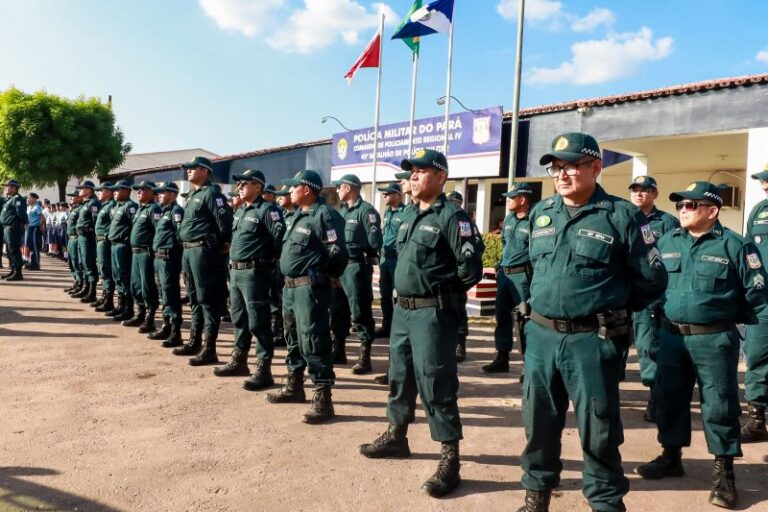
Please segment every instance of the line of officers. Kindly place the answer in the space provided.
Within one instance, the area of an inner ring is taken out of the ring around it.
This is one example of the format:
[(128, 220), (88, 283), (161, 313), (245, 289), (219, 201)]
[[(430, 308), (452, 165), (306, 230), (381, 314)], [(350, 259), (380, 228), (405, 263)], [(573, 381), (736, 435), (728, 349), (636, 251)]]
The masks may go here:
[[(460, 484), (459, 442), (462, 434), (458, 405), (457, 355), (459, 360), (467, 291), (482, 277), (482, 239), (466, 213), (443, 194), (449, 168), (444, 154), (426, 149), (403, 161), (399, 183), (382, 188), (387, 204), (382, 234), (380, 214), (360, 197), (360, 180), (350, 174), (335, 182), (343, 205), (338, 212), (321, 199), (322, 180), (315, 171), (301, 171), (285, 183), (283, 211), (263, 199), (264, 175), (252, 169), (234, 177), (243, 203), (233, 213), (210, 180), (211, 163), (201, 156), (183, 165), (192, 188), (183, 211), (175, 202), (175, 184), (139, 183), (139, 205), (130, 200), (128, 184), (83, 188), (83, 203), (94, 218), (94, 244), (109, 242), (110, 251), (95, 250), (99, 273), (73, 273), (83, 299), (95, 299), (95, 282), (101, 274), (104, 289), (100, 309), (160, 340), (196, 365), (217, 363), (215, 344), (226, 299), (227, 266), (236, 345), (229, 362), (213, 371), (218, 375), (248, 375), (247, 352), (256, 338), (256, 369), (244, 384), (248, 390), (273, 386), (270, 365), (274, 350), (269, 289), (281, 288), (288, 375), (282, 387), (266, 396), (271, 403), (305, 403), (304, 372), (309, 372), (315, 391), (304, 421), (318, 424), (335, 416), (331, 396), (334, 362), (344, 362), (344, 342), (353, 324), (362, 343), (354, 373), (369, 373), (371, 344), (375, 336), (390, 334), (388, 375), (387, 431), (358, 449), (366, 458), (409, 457), (408, 426), (413, 422), (416, 396), (421, 398), (433, 441), (442, 443), (438, 469), (422, 486), (432, 496), (443, 496)], [(657, 423), (663, 455), (635, 469), (644, 479), (683, 476), (682, 448), (691, 444), (691, 391), (699, 384), (706, 442), (715, 459), (710, 503), (730, 509), (737, 505), (733, 458), (741, 456), (741, 441), (766, 440), (764, 417), (768, 355), (768, 295), (760, 248), (768, 246), (768, 201), (760, 203), (749, 219), (754, 243), (723, 227), (718, 220), (722, 200), (718, 187), (701, 181), (669, 196), (679, 211), (680, 225), (652, 205), (659, 189), (651, 177), (640, 177), (631, 186), (633, 203), (607, 194), (597, 182), (602, 166), (600, 147), (589, 134), (569, 133), (556, 137), (541, 162), (555, 181), (556, 194), (531, 207), (531, 188), (522, 182), (506, 193), (508, 212), (503, 227), (504, 250), (497, 274), (496, 358), (483, 371), (508, 371), (513, 330), (524, 344), (523, 420), (527, 441), (521, 460), (526, 498), (520, 512), (546, 512), (561, 473), (560, 441), (570, 400), (574, 405), (584, 457), (584, 492), (593, 510), (623, 511), (628, 485), (618, 447), (624, 442), (618, 395), (630, 342), (637, 340), (642, 379), (652, 392), (646, 415)], [(749, 420), (741, 429), (737, 374), (740, 341), (736, 323), (747, 323)], [(380, 265), (384, 325), (375, 333), (371, 309), (371, 277), (374, 264)], [(183, 274), (192, 311), (189, 340), (182, 345), (178, 272)], [(150, 290), (157, 271), (164, 310), (163, 327), (153, 330), (158, 295)], [(99, 218), (111, 203), (110, 221), (99, 231)], [(84, 189), (103, 194), (101, 209)], [(411, 195), (413, 205), (403, 206), (398, 200), (403, 193)], [(768, 190), (768, 170), (755, 176)], [(90, 231), (81, 229), (69, 237), (77, 242)], [(101, 271), (109, 259), (112, 272)]]

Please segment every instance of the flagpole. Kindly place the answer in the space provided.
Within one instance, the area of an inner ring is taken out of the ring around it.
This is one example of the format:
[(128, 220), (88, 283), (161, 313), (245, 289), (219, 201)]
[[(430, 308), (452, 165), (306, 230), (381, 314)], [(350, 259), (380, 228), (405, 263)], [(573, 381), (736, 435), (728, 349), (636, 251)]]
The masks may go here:
[(383, 61), (383, 33), (385, 17), (384, 12), (381, 15), (379, 30), (379, 62), (377, 80), (374, 128), (373, 165), (371, 201), (374, 208), (378, 210), (376, 199), (376, 181), (378, 158), (378, 147), (379, 133), (380, 111), (381, 88)]
[(513, 106), (511, 124), (510, 146), (508, 180), (508, 190), (512, 188), (516, 178), (517, 155), (518, 139), (519, 117), (519, 102), (521, 82), (521, 72), (524, 20), (525, 4), (525, 0), (520, 0), (518, 16), (518, 26), (516, 48), (515, 77), (514, 81)]
[(447, 158), (448, 152), (448, 147), (449, 121), (450, 115), (451, 93), (452, 71), (453, 43), (453, 39), (455, 19), (455, 10), (451, 22), (449, 32), (448, 57), (448, 64), (445, 103), (444, 132), (444, 141), (443, 152)]
[(417, 82), (419, 58), (419, 53), (414, 51), (413, 54), (412, 77), (412, 89), (411, 93), (410, 116), (408, 148), (407, 158), (413, 154), (413, 144), (415, 119), (416, 99)]

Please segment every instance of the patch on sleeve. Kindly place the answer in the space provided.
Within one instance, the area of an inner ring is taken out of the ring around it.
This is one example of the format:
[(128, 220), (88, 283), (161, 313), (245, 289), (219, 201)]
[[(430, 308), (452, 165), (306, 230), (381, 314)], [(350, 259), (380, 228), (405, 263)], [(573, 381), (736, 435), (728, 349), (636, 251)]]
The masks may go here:
[(461, 249), (461, 253), (466, 256), (473, 256), (475, 253), (475, 249), (473, 244), (469, 242), (465, 242), (462, 246)]
[(758, 269), (762, 267), (762, 265), (759, 257), (758, 254), (754, 253), (748, 253), (746, 256), (749, 268), (754, 269)]
[(459, 221), (459, 226), (460, 236), (463, 238), (471, 237), (473, 233), (472, 231), (472, 227), (470, 223), (471, 222), (463, 221)]
[(280, 217), (279, 213), (276, 211), (271, 211), (270, 214), (271, 219), (274, 221), (279, 221)]
[(93, 213), (97, 213), (98, 211), (98, 207), (96, 206), (92, 206), (91, 209)]
[(327, 241), (330, 242), (336, 242), (338, 239), (338, 237), (335, 229), (328, 229), (326, 233)]
[(641, 231), (645, 244), (650, 245), (654, 244), (656, 240), (654, 234), (650, 225), (646, 223), (646, 225), (641, 226)]
[(216, 205), (219, 207), (223, 207), (224, 205), (224, 199), (220, 197), (217, 197), (216, 200)]
[(17, 199), (16, 201), (16, 205), (19, 206), (21, 206), (22, 202), (21, 199)]
[(130, 207), (129, 209), (129, 213), (131, 214), (135, 214), (136, 212), (136, 208), (134, 207)]
[(160, 219), (161, 215), (160, 213), (154, 213), (153, 215), (153, 219), (156, 221)]
[(369, 223), (374, 224), (377, 222), (376, 215), (375, 213), (369, 213), (368, 216)]
[(175, 213), (173, 216), (175, 222), (181, 222), (182, 219), (182, 215), (179, 213)]
[(648, 262), (652, 268), (660, 268), (662, 264), (662, 256), (659, 250), (654, 246), (648, 253)]

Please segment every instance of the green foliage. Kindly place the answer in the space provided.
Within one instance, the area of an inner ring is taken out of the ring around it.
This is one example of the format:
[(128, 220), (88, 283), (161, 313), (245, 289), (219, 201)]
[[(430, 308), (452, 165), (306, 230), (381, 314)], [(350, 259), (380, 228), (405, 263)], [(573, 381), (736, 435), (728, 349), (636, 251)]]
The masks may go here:
[(501, 259), (502, 251), (502, 242), (500, 236), (489, 233), (482, 233), (483, 241), (485, 245), (485, 250), (483, 256), (483, 266), (487, 268), (490, 267), (496, 267)]
[(49, 94), (43, 91), (27, 94), (15, 88), (0, 93), (0, 175), (6, 177), (13, 176), (26, 186), (34, 185), (41, 186), (59, 184), (60, 188), (72, 177), (81, 177), (95, 174), (101, 176), (121, 164), (130, 148), (130, 144), (125, 142), (123, 133), (115, 124), (115, 117), (110, 108), (95, 98), (79, 98), (72, 100)]

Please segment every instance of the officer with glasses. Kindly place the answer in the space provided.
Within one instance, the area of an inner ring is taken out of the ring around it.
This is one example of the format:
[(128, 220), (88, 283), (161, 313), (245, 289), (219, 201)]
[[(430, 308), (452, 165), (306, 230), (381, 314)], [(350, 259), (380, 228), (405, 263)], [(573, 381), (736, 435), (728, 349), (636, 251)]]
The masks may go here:
[(733, 458), (742, 456), (739, 421), (740, 411), (737, 372), (740, 344), (736, 323), (754, 324), (765, 309), (768, 299), (765, 288), (767, 276), (755, 245), (722, 225), (718, 219), (722, 201), (719, 189), (709, 182), (693, 182), (685, 191), (670, 194), (670, 200), (675, 201), (682, 227), (664, 235), (657, 243), (670, 278), (663, 302), (663, 320), (659, 331), (660, 341), (657, 357), (657, 371), (653, 391), (656, 408), (658, 438), (664, 452), (651, 462), (637, 467), (636, 471), (642, 478), (653, 479), (685, 475), (680, 450), (691, 443), (691, 402), (694, 385), (698, 383), (704, 432), (709, 452), (715, 456), (710, 504), (730, 509), (737, 505)]

